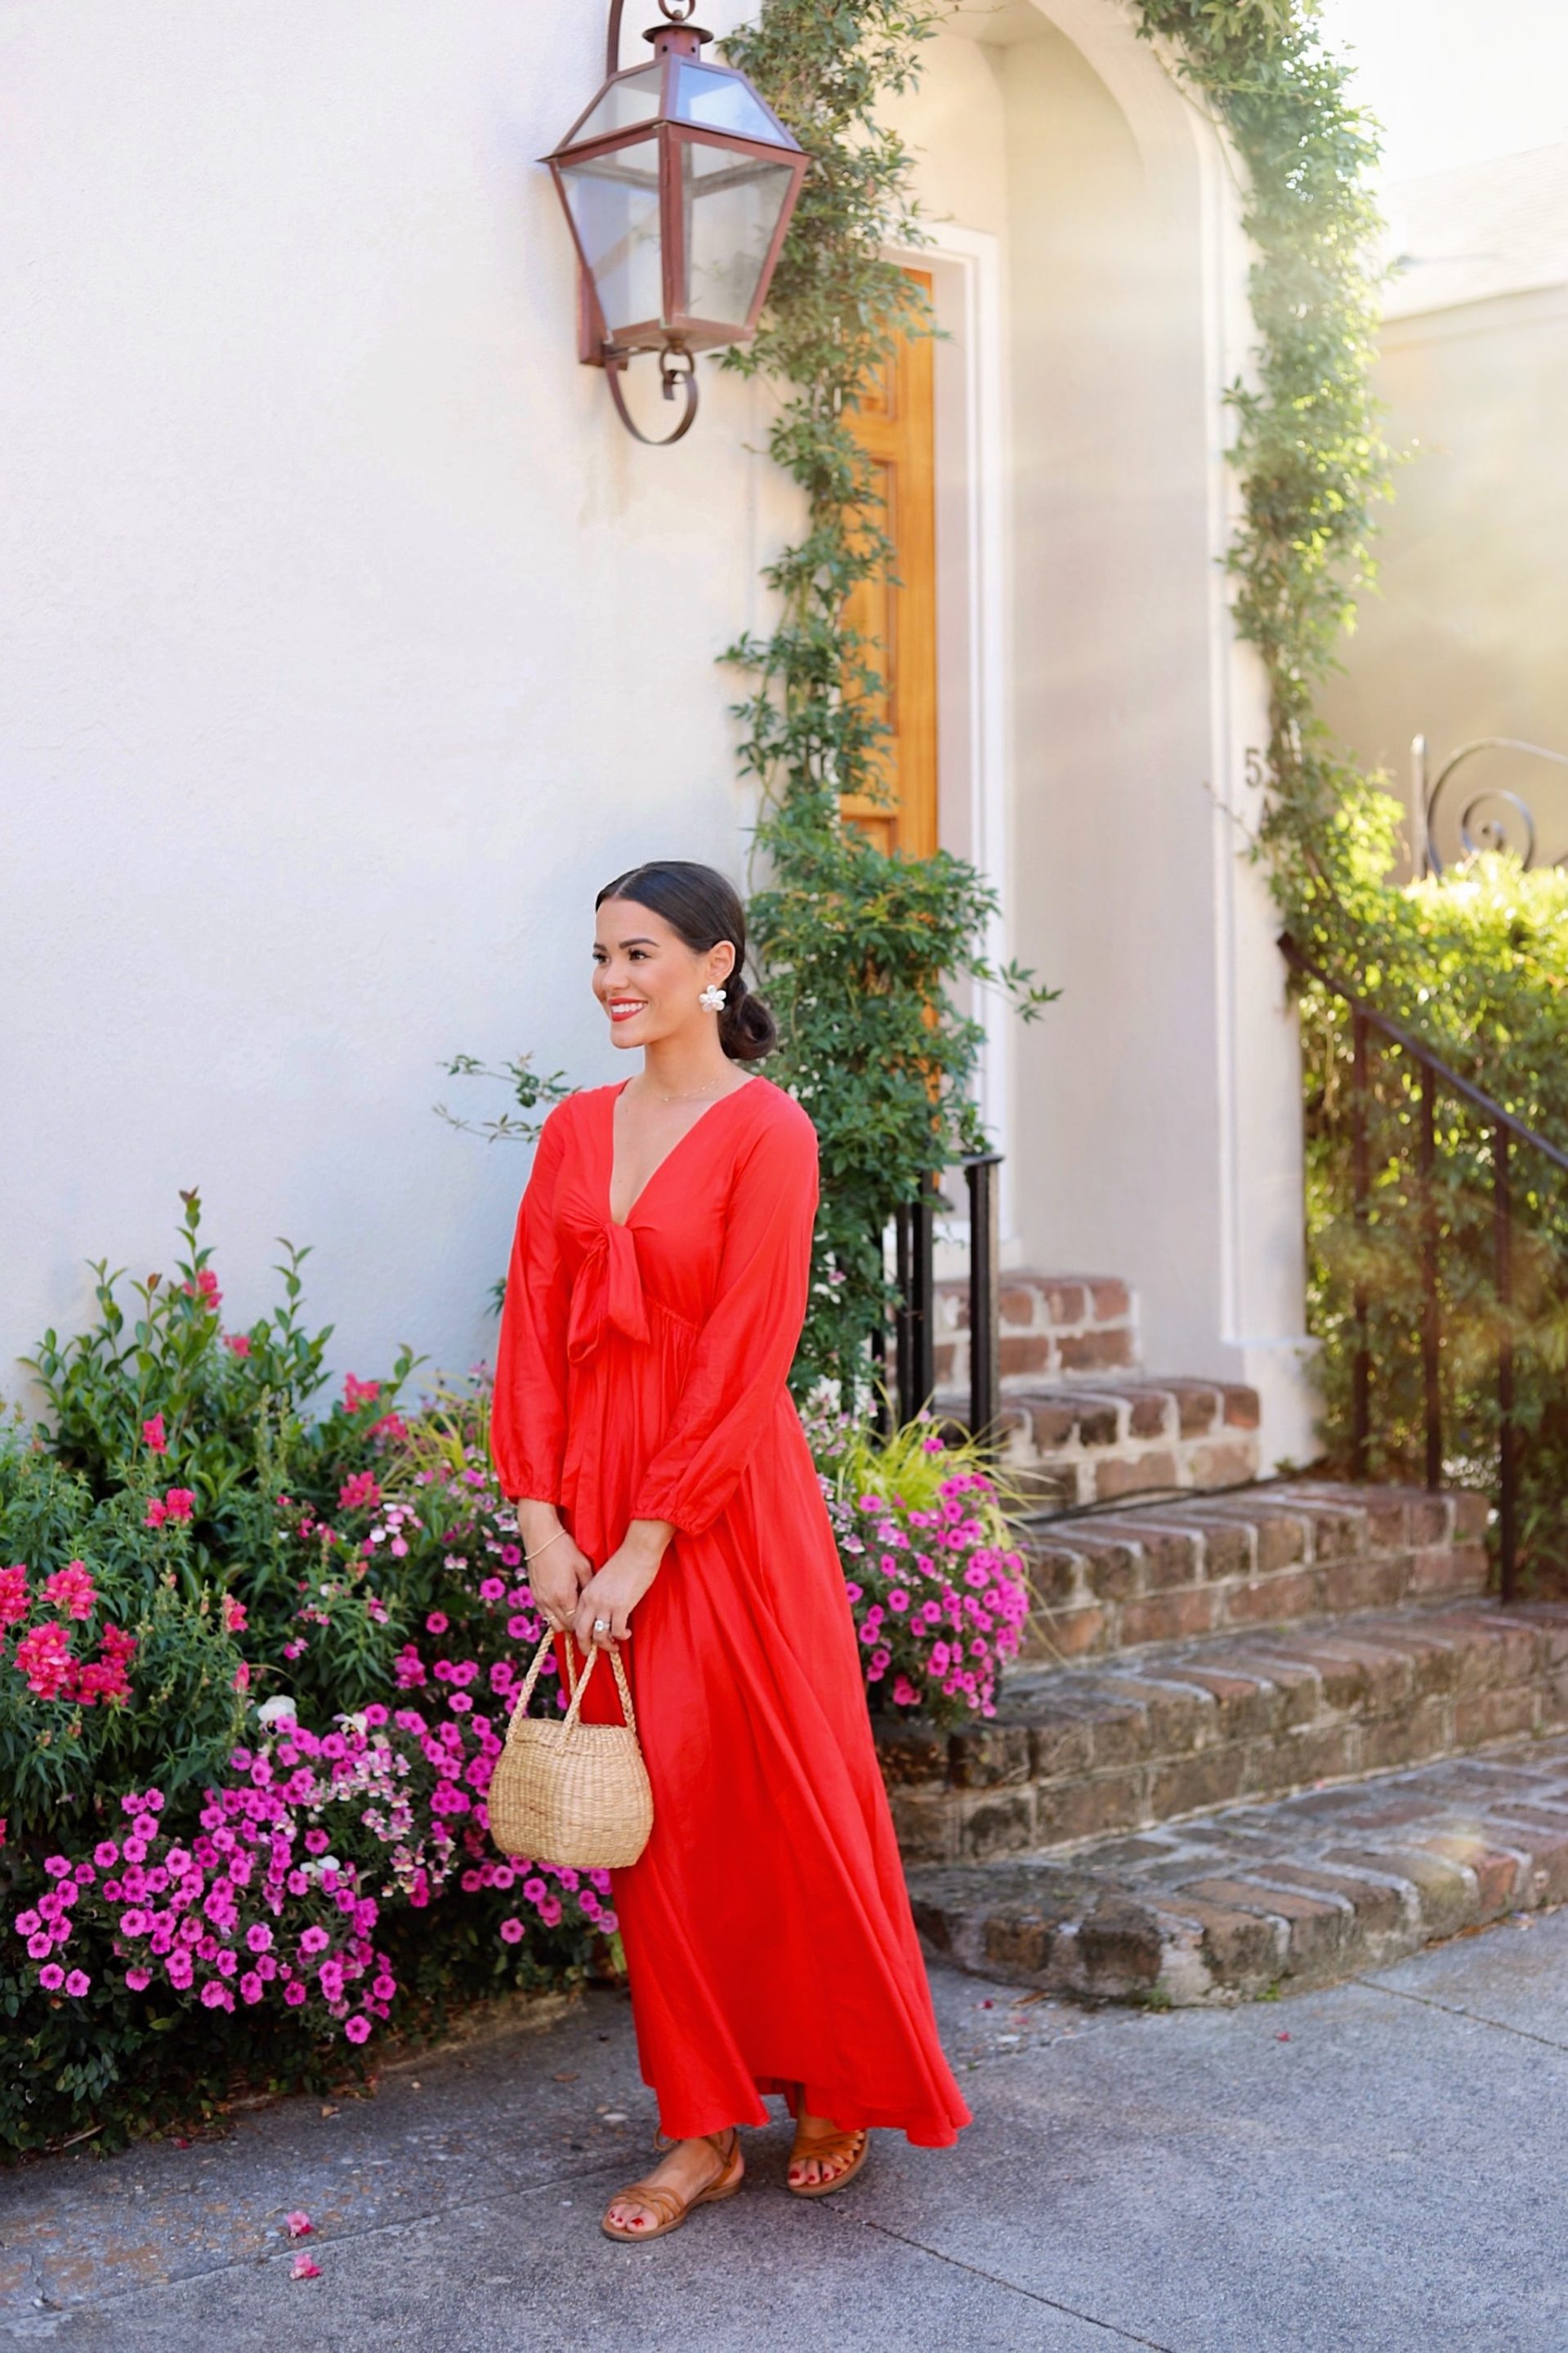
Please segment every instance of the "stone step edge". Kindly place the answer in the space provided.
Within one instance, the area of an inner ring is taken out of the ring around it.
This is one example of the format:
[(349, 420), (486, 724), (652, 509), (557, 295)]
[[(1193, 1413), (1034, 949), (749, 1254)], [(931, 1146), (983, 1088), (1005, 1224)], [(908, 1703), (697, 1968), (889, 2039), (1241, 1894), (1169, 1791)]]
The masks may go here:
[(905, 1728), (878, 1732), (880, 1758), (902, 1850), (914, 1862), (982, 1862), (1028, 1851), (1067, 1855), (1083, 1841), (1159, 1830), (1236, 1803), (1275, 1803), (1302, 1790), (1352, 1783), (1372, 1771), (1405, 1768), (1478, 1749), (1491, 1740), (1568, 1727), (1568, 1605), (1472, 1604), (1350, 1616), (1319, 1630), (1263, 1642), (1196, 1645), (1086, 1675), (1076, 1696), (1077, 1671), (1057, 1671), (990, 1722), (941, 1736)]
[(1331, 1618), (1344, 1612), (1483, 1591), (1489, 1573), (1482, 1538), (1490, 1512), (1487, 1497), (1462, 1489), (1438, 1493), (1393, 1486), (1364, 1488), (1295, 1480), (1258, 1483), (1224, 1495), (1171, 1495), (1151, 1505), (1024, 1522), (1020, 1533), (1035, 1597), (1025, 1649), (1030, 1658), (1088, 1662), (1173, 1642)]
[[(1261, 1417), (1260, 1393), (1248, 1386), (1187, 1375), (1152, 1375), (1132, 1366), (1086, 1376), (1082, 1370), (1016, 1381), (1004, 1375), (998, 1419), (1013, 1441), (1044, 1451), (1072, 1445), (1120, 1445), (1131, 1440), (1164, 1441), (1210, 1437), (1225, 1430), (1257, 1431)], [(937, 1417), (960, 1419), (969, 1403), (967, 1388), (938, 1383), (931, 1401)]]
[[(1163, 2008), (1221, 2004), (1326, 1986), (1512, 1914), (1548, 1909), (1568, 1901), (1568, 1784), (1539, 1797), (1478, 1794), (1473, 1820), (1447, 1820), (1380, 1845), (1375, 1831), (1309, 1860), (1193, 1853), (1191, 1873), (1156, 1889), (1093, 1867), (1093, 1852), (913, 1872), (908, 1883), (916, 1925), (929, 1951), (974, 1973), (1093, 2004), (1118, 2002)], [(1531, 1752), (1499, 1742), (1464, 1762), (1510, 1766)], [(1417, 1781), (1420, 1769), (1365, 1778), (1356, 1788), (1402, 1787)], [(980, 1903), (986, 1873), (996, 1881), (996, 1900)], [(1025, 1873), (1038, 1883), (1025, 1893)]]

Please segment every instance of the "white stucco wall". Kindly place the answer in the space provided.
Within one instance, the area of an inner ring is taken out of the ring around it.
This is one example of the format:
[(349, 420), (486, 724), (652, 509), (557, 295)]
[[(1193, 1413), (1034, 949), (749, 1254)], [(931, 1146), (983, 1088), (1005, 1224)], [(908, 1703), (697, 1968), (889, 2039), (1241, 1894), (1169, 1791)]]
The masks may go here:
[[(535, 164), (598, 86), (603, 17), (562, 0), (1, 0), (0, 420), (8, 479), (0, 511), (0, 762), (7, 855), (1, 937), (6, 1130), (0, 1166), (0, 1388), (45, 1323), (75, 1328), (90, 1302), (83, 1260), (166, 1266), (178, 1187), (199, 1183), (234, 1323), (270, 1299), (273, 1236), (313, 1243), (312, 1303), (337, 1324), (336, 1368), (374, 1371), (405, 1338), (451, 1371), (481, 1353), (524, 1155), (454, 1135), (430, 1114), (449, 1054), (524, 1051), (588, 1084), (620, 1072), (588, 988), (593, 890), (621, 866), (663, 852), (742, 869), (750, 801), (736, 782), (722, 646), (767, 613), (757, 571), (791, 518), (764, 445), (768, 396), (705, 368), (704, 417), (676, 450), (638, 448), (575, 353), (572, 259), (547, 178)], [(1234, 185), (1114, 0), (1022, 1), (945, 31), (900, 119), (916, 144), (952, 342), (938, 353), (944, 839), (982, 859), (1006, 892), (1015, 951), (1065, 994), (987, 1064), (1004, 1138), (1015, 1257), (1129, 1275), (1141, 1293), (1151, 1367), (1257, 1379), (1269, 1394), (1269, 1446), (1302, 1451), (1298, 1104), (1262, 886), (1233, 855), (1252, 677), (1224, 629), (1220, 387), (1236, 366)], [(745, 11), (703, 5), (719, 33)]]
[(136, 0), (0, 5), (0, 430), (8, 484), (0, 508), (5, 1147), (0, 1155), (0, 1394), (17, 1394), (13, 1361), (48, 1321), (73, 1329), (89, 1302), (83, 1258), (165, 1267), (180, 1186), (200, 1185), (234, 1323), (270, 1300), (275, 1235), (313, 1242), (311, 1303), (337, 1324), (336, 1366), (371, 1372), (403, 1337), (458, 1371), (488, 1345), (484, 1294), (503, 1259), (524, 1156), (452, 1134), (430, 1115), (446, 1054), (527, 1051), (589, 1083), (618, 1070), (588, 988), (592, 892), (620, 867), (662, 852), (740, 868), (747, 807), (736, 782), (719, 649), (760, 611), (756, 569), (784, 522), (777, 473), (759, 457), (766, 400), (705, 367), (705, 417), (677, 450), (644, 451), (620, 431), (596, 374), (576, 365), (572, 268), (547, 176), (534, 166), (591, 94), (601, 71), (602, 15), (561, 0)]

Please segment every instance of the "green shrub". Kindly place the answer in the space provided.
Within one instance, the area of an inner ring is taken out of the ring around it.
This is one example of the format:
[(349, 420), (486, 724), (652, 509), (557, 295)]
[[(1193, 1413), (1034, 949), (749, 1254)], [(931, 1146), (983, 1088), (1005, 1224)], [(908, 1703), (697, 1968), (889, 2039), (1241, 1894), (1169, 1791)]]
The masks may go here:
[[(1362, 961), (1347, 973), (1337, 932), (1309, 942), (1319, 959), (1462, 1075), (1560, 1146), (1568, 1143), (1568, 874), (1523, 871), (1515, 860), (1489, 854), (1452, 877), (1392, 891), (1374, 879), (1388, 853), (1389, 804), (1346, 834), (1345, 871)], [(1560, 1579), (1568, 1561), (1562, 1500), (1568, 1471), (1568, 1178), (1522, 1145), (1510, 1154), (1514, 1219), (1513, 1303), (1505, 1319), (1496, 1293), (1492, 1133), (1485, 1117), (1450, 1092), (1439, 1091), (1435, 1133), (1436, 1162), (1431, 1201), (1440, 1233), (1441, 1369), (1446, 1475), (1487, 1487), (1495, 1480), (1499, 1430), (1497, 1351), (1506, 1325), (1514, 1349), (1522, 1567), (1537, 1579)], [(1364, 1224), (1355, 1219), (1352, 1156), (1353, 1049), (1350, 1009), (1314, 983), (1300, 990), (1308, 1095), (1308, 1164), (1311, 1326), (1322, 1342), (1323, 1439), (1336, 1464), (1349, 1461), (1357, 1285), (1366, 1293), (1372, 1371), (1369, 1471), (1374, 1475), (1421, 1476), (1425, 1460), (1421, 1339), (1425, 1197), (1418, 1179), (1419, 1073), (1411, 1058), (1372, 1035), (1367, 1097), (1371, 1201)]]
[(49, 1334), (35, 1359), (48, 1406), (40, 1431), (0, 1445), (0, 1993), (6, 2063), (0, 2073), (0, 2150), (39, 2147), (88, 2130), (107, 2147), (139, 2126), (209, 2106), (238, 2084), (326, 2082), (350, 2065), (382, 2020), (429, 2021), (475, 1994), (570, 1980), (618, 1965), (607, 1877), (506, 1862), (489, 1845), (483, 1798), (519, 1677), (514, 1660), (540, 1633), (520, 1573), (516, 1525), (482, 1455), (486, 1398), (437, 1399), (422, 1420), (397, 1411), (408, 1357), (383, 1382), (349, 1376), (330, 1412), (312, 1416), (329, 1335), (302, 1324), (298, 1252), (284, 1259), (282, 1302), (244, 1335), (226, 1335), (195, 1195), (187, 1196), (177, 1277), (133, 1285), (140, 1310), (127, 1318), (116, 1278), (99, 1267), (97, 1323), (68, 1344)]

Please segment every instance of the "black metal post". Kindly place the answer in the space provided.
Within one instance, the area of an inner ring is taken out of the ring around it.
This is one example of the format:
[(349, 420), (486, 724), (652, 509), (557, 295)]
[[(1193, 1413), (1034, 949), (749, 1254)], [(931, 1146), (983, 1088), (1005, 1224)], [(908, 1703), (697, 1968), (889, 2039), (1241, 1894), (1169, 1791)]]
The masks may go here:
[(874, 1425), (879, 1437), (885, 1438), (890, 1434), (892, 1416), (887, 1398), (886, 1380), (887, 1335), (883, 1326), (875, 1326), (871, 1333), (871, 1353), (877, 1389)]
[(1511, 1325), (1512, 1278), (1511, 1207), (1509, 1131), (1499, 1124), (1494, 1130), (1494, 1271), (1499, 1316), (1498, 1384), (1499, 1420), (1499, 1589), (1505, 1604), (1514, 1599), (1517, 1550), (1514, 1405), (1514, 1355)]
[(1371, 1363), (1367, 1296), (1361, 1263), (1369, 1217), (1370, 1174), (1367, 1105), (1368, 1061), (1368, 1023), (1359, 1008), (1352, 1015), (1353, 1067), (1352, 1137), (1354, 1219), (1357, 1231), (1357, 1265), (1352, 1303), (1356, 1335), (1352, 1377), (1351, 1473), (1358, 1480), (1366, 1475), (1370, 1417)]
[(934, 1227), (938, 1179), (933, 1171), (922, 1175), (916, 1199), (907, 1211), (910, 1231), (910, 1261), (907, 1302), (909, 1383), (902, 1402), (902, 1419), (908, 1420), (930, 1401), (935, 1386), (934, 1357), (935, 1332)]
[(1439, 1278), (1439, 1233), (1436, 1190), (1436, 1074), (1425, 1061), (1420, 1066), (1419, 1180), (1422, 1198), (1423, 1319), (1422, 1340), (1425, 1417), (1425, 1474), (1428, 1490), (1436, 1491), (1441, 1483), (1443, 1465)]
[(969, 1198), (969, 1334), (970, 1386), (969, 1423), (971, 1436), (983, 1444), (993, 1443), (1000, 1402), (1000, 1298), (998, 1184), (1001, 1154), (991, 1153), (974, 1156), (964, 1163)]

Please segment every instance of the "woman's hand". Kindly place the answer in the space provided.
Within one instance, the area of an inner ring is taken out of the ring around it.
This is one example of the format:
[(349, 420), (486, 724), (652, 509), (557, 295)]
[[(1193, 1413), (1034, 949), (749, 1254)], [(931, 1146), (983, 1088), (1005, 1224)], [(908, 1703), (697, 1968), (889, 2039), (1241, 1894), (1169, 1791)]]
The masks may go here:
[(523, 1536), (527, 1581), (536, 1609), (549, 1629), (559, 1633), (572, 1624), (581, 1590), (594, 1577), (593, 1566), (552, 1513), (542, 1524), (532, 1511), (524, 1522), (524, 1507), (519, 1506), (519, 1526)]
[[(574, 1629), (576, 1639), (585, 1652), (591, 1643), (609, 1649), (630, 1636), (630, 1613), (648, 1591), (660, 1569), (662, 1555), (674, 1531), (666, 1522), (633, 1521), (623, 1542), (583, 1588), (577, 1603)], [(604, 1631), (595, 1630), (602, 1621)]]

